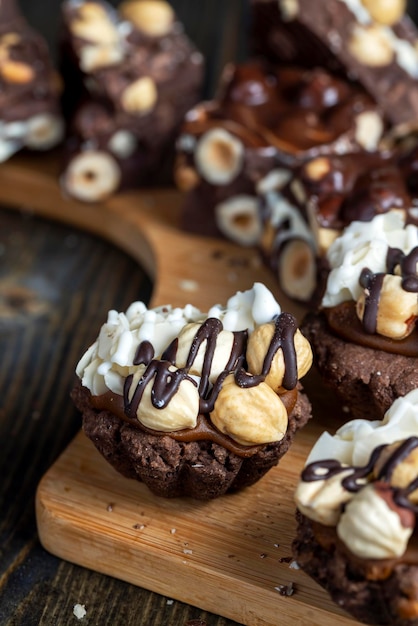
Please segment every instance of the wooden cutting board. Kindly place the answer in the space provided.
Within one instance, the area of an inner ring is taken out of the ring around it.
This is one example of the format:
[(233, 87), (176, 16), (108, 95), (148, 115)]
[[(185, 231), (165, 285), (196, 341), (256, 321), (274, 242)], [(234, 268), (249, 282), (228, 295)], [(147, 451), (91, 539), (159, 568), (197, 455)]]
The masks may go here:
[[(297, 436), (292, 448), (280, 463), (252, 488), (206, 503), (186, 499), (166, 500), (153, 496), (144, 485), (122, 477), (107, 464), (81, 431), (42, 479), (36, 494), (36, 512), (40, 540), (47, 550), (62, 558), (234, 620), (247, 626), (272, 626), (279, 623), (329, 626), (354, 624), (308, 576), (293, 567), (291, 544), (295, 532), (293, 493), (299, 474), (311, 445), (324, 428), (334, 430), (342, 420), (336, 404), (312, 373), (305, 381), (314, 409), (314, 419)], [(190, 302), (204, 310), (215, 303), (221, 303), (238, 290), (250, 288), (254, 281), (262, 281), (277, 293), (275, 279), (260, 263), (252, 250), (245, 250), (229, 243), (185, 234), (178, 227), (181, 199), (176, 191), (166, 190), (124, 193), (100, 205), (86, 205), (61, 197), (54, 164), (47, 160), (26, 161), (19, 158), (0, 167), (0, 201), (88, 230), (106, 238), (130, 254), (148, 271), (155, 281), (151, 305), (169, 303), (182, 306)], [(301, 316), (304, 312), (279, 295), (282, 308)]]

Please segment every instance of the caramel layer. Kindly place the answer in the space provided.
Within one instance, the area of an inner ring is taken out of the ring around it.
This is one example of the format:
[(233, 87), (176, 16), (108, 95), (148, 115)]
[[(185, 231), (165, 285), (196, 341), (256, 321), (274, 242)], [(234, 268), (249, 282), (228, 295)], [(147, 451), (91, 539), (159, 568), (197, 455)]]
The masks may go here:
[[(169, 436), (175, 440), (187, 442), (208, 440), (218, 444), (240, 457), (247, 458), (256, 454), (264, 445), (245, 446), (241, 445), (222, 433), (213, 426), (208, 417), (202, 414), (198, 416), (197, 424), (195, 428), (168, 432), (170, 433), (149, 429), (142, 425), (137, 419), (129, 418), (124, 411), (124, 406), (123, 397), (109, 391), (99, 396), (91, 396), (91, 404), (94, 409), (108, 411), (124, 421), (144, 432), (154, 435), (161, 436)], [(288, 415), (292, 412), (296, 403), (298, 392), (296, 388), (279, 395), (286, 408)]]

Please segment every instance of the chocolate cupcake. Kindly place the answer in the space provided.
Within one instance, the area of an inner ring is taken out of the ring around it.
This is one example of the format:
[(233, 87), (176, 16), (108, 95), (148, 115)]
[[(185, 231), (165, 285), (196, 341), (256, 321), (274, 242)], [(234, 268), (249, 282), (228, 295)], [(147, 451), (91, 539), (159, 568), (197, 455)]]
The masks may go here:
[(328, 591), (335, 602), (362, 623), (398, 626), (416, 626), (418, 622), (418, 561), (416, 527), (418, 508), (418, 388), (396, 400), (387, 412), (382, 421), (356, 420), (346, 423), (334, 436), (324, 432), (311, 451), (296, 490), (297, 516), (297, 535), (293, 543), (293, 553), (300, 567)]
[(418, 387), (417, 355), (418, 351), (416, 320), (418, 315), (418, 280), (417, 271), (418, 249), (418, 227), (408, 222), (413, 216), (413, 211), (392, 210), (385, 214), (379, 215), (369, 222), (353, 222), (331, 246), (327, 256), (331, 268), (320, 310), (308, 314), (302, 324), (303, 333), (311, 341), (315, 363), (325, 383), (333, 388), (353, 417), (367, 417), (380, 420), (395, 399)]
[(309, 400), (301, 391), (299, 380), (310, 368), (312, 357), (310, 346), (299, 330), (294, 316), (284, 312), (264, 284), (256, 283), (251, 290), (238, 293), (229, 299), (226, 308), (216, 305), (206, 314), (188, 304), (183, 310), (166, 305), (149, 310), (142, 302), (133, 303), (125, 313), (110, 312), (107, 322), (101, 328), (98, 338), (81, 359), (76, 370), (79, 380), (72, 393), (73, 400), (83, 415), (83, 430), (107, 460), (123, 475), (144, 482), (154, 494), (165, 497), (188, 496), (199, 499), (209, 499), (254, 483), (276, 464), (290, 446), (295, 433), (311, 416)]

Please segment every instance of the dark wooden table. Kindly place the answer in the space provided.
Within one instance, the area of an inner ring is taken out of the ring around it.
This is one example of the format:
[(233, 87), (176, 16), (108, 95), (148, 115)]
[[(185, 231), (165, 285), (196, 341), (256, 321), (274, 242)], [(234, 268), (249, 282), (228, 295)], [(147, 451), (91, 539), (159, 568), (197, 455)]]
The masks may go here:
[[(142, 269), (128, 256), (108, 243), (67, 226), (47, 221), (26, 211), (11, 210), (1, 206), (0, 211), (0, 620), (1, 626), (21, 626), (78, 624), (156, 626), (233, 626), (233, 622), (122, 582), (60, 560), (45, 551), (38, 541), (34, 511), (35, 491), (41, 477), (80, 428), (80, 418), (68, 397), (74, 380), (74, 366), (85, 348), (94, 338), (109, 308), (122, 310), (136, 298), (149, 302), (152, 284)], [(88, 614), (80, 622), (72, 612), (76, 603), (85, 605)]]

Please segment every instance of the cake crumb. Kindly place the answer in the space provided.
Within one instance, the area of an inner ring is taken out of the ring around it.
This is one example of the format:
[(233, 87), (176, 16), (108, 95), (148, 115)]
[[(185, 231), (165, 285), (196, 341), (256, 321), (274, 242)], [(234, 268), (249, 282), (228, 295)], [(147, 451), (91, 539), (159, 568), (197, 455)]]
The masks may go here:
[(193, 553), (194, 552), (190, 549), (185, 548), (184, 550), (183, 548), (183, 553), (187, 555), (192, 555)]
[(300, 566), (296, 560), (292, 560), (289, 565), (290, 570), (291, 569), (295, 569), (296, 570), (300, 569)]
[(290, 563), (292, 561), (292, 557), (290, 556), (287, 556), (279, 558), (279, 563)]
[(109, 512), (113, 512), (114, 503), (113, 505), (113, 503), (109, 503), (107, 506), (107, 511)]
[(86, 616), (87, 612), (84, 605), (78, 603), (74, 605), (73, 609), (73, 613), (77, 619), (81, 620), (82, 619)]
[(279, 592), (279, 594), (283, 596), (288, 596), (286, 597), (293, 595), (295, 591), (295, 588), (292, 582), (287, 585), (279, 585), (274, 588), (275, 590)]
[(166, 605), (170, 606), (174, 604), (174, 600), (172, 599), (167, 599), (166, 601)]
[(172, 528), (170, 531), (171, 534), (174, 534), (178, 531), (177, 530), (176, 528)]
[(146, 527), (145, 524), (142, 524), (138, 523), (133, 525), (133, 528), (138, 530), (142, 530)]

